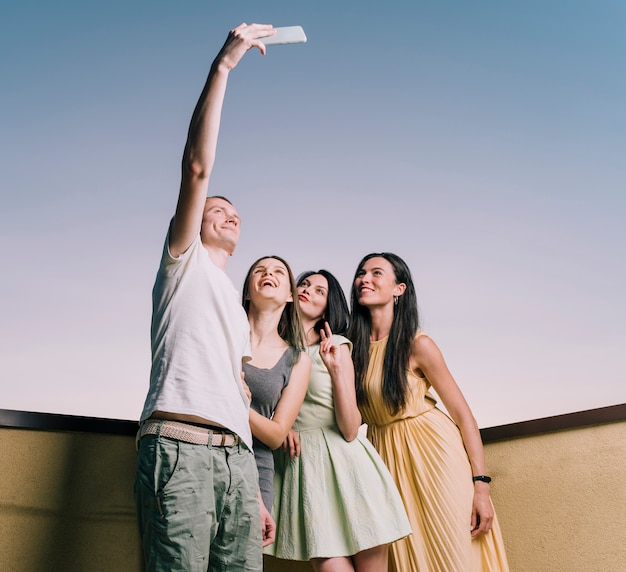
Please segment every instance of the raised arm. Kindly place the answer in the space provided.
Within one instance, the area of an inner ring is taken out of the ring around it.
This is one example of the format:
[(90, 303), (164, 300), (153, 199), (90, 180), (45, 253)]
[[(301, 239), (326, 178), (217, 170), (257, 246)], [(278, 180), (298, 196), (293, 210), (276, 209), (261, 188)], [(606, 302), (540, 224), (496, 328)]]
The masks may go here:
[[(486, 475), (486, 470), (483, 446), (478, 426), (469, 406), (446, 364), (441, 352), (433, 340), (425, 335), (416, 338), (413, 343), (411, 359), (411, 367), (422, 373), (427, 378), (445, 406), (452, 419), (459, 427), (471, 466), (473, 475)], [(474, 485), (474, 495), (471, 524), (473, 536), (486, 532), (491, 528), (494, 512), (490, 497), (490, 487), (488, 483), (477, 481)]]
[(265, 417), (252, 409), (250, 409), (250, 424), (253, 435), (272, 450), (276, 449), (282, 445), (298, 414), (305, 397), (311, 369), (311, 360), (307, 353), (302, 352), (298, 361), (293, 367), (289, 382), (283, 391), (277, 406), (271, 419)]
[(348, 345), (344, 344), (338, 345), (333, 343), (331, 330), (327, 322), (321, 332), (320, 355), (329, 372), (332, 381), (335, 418), (340, 431), (346, 441), (352, 441), (357, 437), (359, 428), (362, 422), (362, 418), (357, 406), (354, 375), (354, 368)]
[(258, 39), (275, 33), (271, 25), (251, 24), (242, 24), (230, 31), (223, 46), (213, 62), (207, 79), (192, 116), (182, 161), (182, 170), (180, 191), (172, 228), (170, 232), (169, 246), (171, 254), (176, 257), (186, 251), (200, 231), (204, 210), (210, 175), (214, 164), (223, 103), (229, 74), (249, 49), (256, 47), (265, 55), (265, 45)]

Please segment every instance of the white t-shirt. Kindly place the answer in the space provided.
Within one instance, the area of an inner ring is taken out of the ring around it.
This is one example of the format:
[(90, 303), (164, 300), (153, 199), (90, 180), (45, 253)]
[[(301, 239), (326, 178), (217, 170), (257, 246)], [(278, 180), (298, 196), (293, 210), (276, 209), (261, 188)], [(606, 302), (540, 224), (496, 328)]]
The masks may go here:
[(152, 365), (149, 390), (141, 417), (145, 420), (156, 410), (172, 413), (195, 415), (220, 424), (234, 432), (252, 449), (252, 438), (249, 423), (249, 403), (241, 383), (242, 360), (249, 360), (251, 355), (248, 320), (232, 281), (211, 259), (198, 236), (186, 252), (174, 259), (169, 252), (169, 237), (168, 233), (153, 290), (153, 309), (151, 333), (152, 349)]

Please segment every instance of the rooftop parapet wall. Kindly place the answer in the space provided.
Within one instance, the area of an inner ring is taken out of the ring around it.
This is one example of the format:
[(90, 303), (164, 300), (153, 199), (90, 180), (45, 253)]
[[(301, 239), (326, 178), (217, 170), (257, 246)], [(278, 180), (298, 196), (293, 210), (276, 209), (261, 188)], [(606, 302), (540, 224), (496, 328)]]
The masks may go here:
[[(0, 448), (3, 460), (0, 467), (0, 569), (9, 572), (97, 572), (142, 571), (141, 552), (136, 529), (132, 492), (135, 459), (134, 436), (137, 424), (130, 422), (0, 410)], [(626, 405), (611, 407), (482, 430), (489, 472), (493, 476), (492, 495), (501, 525), (512, 572), (624, 572), (626, 566)], [(310, 571), (308, 563), (296, 564), (267, 559), (267, 572)]]

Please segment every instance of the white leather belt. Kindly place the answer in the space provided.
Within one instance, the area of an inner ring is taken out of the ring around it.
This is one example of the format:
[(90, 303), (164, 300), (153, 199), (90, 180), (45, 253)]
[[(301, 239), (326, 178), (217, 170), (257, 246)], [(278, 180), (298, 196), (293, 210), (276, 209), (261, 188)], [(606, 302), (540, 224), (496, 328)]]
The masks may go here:
[(147, 420), (141, 426), (138, 432), (137, 441), (146, 435), (157, 435), (192, 444), (202, 445), (206, 445), (210, 444), (215, 447), (228, 447), (233, 446), (239, 443), (240, 439), (238, 435), (228, 432), (227, 430), (221, 431), (202, 427), (180, 422), (165, 420)]

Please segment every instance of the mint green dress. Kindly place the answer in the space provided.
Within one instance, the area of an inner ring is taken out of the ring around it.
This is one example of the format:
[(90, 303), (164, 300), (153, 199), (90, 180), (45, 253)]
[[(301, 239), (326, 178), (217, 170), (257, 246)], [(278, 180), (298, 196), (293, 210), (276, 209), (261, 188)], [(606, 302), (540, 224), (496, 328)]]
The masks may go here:
[[(301, 455), (291, 460), (280, 448), (275, 453), (274, 500), (272, 513), (277, 525), (275, 542), (264, 550), (281, 559), (306, 561), (318, 557), (326, 558), (353, 555), (360, 551), (396, 541), (410, 534), (411, 528), (403, 503), (391, 475), (371, 443), (361, 434), (351, 442), (347, 442), (340, 432), (335, 420), (331, 377), (322, 361), (318, 344), (306, 349), (313, 361), (308, 390), (300, 412), (293, 428), (298, 432), (301, 444)], [(351, 344), (346, 338), (334, 335), (336, 344)]]

